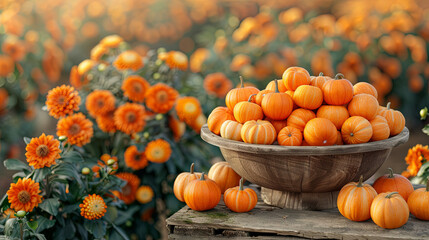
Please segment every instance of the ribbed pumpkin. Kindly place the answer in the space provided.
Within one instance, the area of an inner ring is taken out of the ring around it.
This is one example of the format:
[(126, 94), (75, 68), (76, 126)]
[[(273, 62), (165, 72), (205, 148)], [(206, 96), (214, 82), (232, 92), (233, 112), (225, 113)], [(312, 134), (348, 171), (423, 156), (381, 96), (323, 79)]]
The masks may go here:
[(309, 85), (311, 81), (310, 76), (307, 70), (303, 68), (299, 67), (290, 67), (284, 71), (282, 78), (284, 84), (287, 89), (290, 90), (295, 91), (299, 86), (304, 85)]
[(279, 131), (277, 138), (278, 143), (283, 146), (300, 146), (302, 143), (302, 134), (300, 130), (294, 127), (288, 126), (290, 127), (285, 127)]
[(307, 123), (309, 121), (314, 118), (316, 118), (316, 114), (313, 111), (301, 108), (298, 108), (291, 113), (287, 120), (287, 126), (291, 126), (296, 128), (300, 130), (300, 131), (304, 131), (305, 126)]
[(269, 118), (275, 120), (283, 120), (287, 118), (289, 116), (293, 109), (293, 101), (291, 97), (287, 94), (283, 92), (279, 92), (278, 87), (277, 81), (275, 82), (276, 86), (275, 92), (269, 93), (268, 92), (262, 100), (261, 105), (264, 114)]
[(311, 85), (319, 88), (322, 89), (325, 82), (332, 79), (330, 78), (332, 77), (326, 76), (325, 77), (321, 71), (318, 76), (311, 76), (310, 78), (311, 82), (310, 83)]
[(370, 121), (370, 120), (374, 119), (377, 114), (379, 105), (377, 99), (373, 96), (369, 94), (362, 93), (354, 96), (348, 105), (348, 109), (350, 116), (361, 116), (365, 118)]
[[(284, 84), (282, 80), (277, 80), (278, 86), (279, 93), (280, 92), (286, 92), (287, 90), (287, 89)], [(268, 90), (272, 91), (273, 93), (276, 89), (275, 82), (273, 82), (276, 80), (274, 80), (270, 82), (269, 82), (266, 87), (265, 89)]]
[(186, 187), (184, 193), (184, 198), (187, 206), (194, 210), (199, 211), (203, 211), (213, 209), (219, 202), (221, 198), (221, 191), (218, 185), (212, 179), (206, 178), (204, 173), (202, 173), (201, 178), (191, 181)]
[(406, 224), (409, 218), (409, 210), (408, 206), (406, 202), (401, 195), (396, 192), (380, 193), (373, 201), (371, 207), (371, 219), (379, 226), (386, 229), (391, 229), (398, 228)]
[(390, 130), (390, 136), (394, 136), (400, 133), (404, 129), (405, 125), (405, 119), (402, 113), (393, 109), (390, 108), (390, 102), (389, 102), (386, 107), (380, 107), (378, 111), (378, 114), (382, 116), (387, 120)]
[(362, 117), (358, 116), (354, 116), (349, 118), (343, 123), (341, 130), (343, 141), (348, 144), (355, 144), (364, 143), (368, 142), (371, 138), (373, 133), (371, 124), (368, 120)]
[(208, 127), (210, 131), (218, 135), (219, 135), (221, 126), (226, 120), (235, 120), (233, 113), (233, 112), (226, 107), (216, 107), (210, 114), (207, 120)]
[(344, 105), (348, 103), (352, 100), (353, 96), (353, 86), (349, 80), (345, 79), (343, 79), (343, 75), (339, 73), (335, 77), (335, 79), (329, 80), (323, 85), (323, 93), (325, 102), (330, 105)]
[(282, 129), (287, 126), (287, 121), (285, 120), (272, 120), (268, 118), (264, 119), (268, 121), (274, 126), (274, 127), (276, 131), (276, 133), (279, 133), (281, 129)]
[(219, 187), (221, 191), (221, 193), (224, 193), (226, 189), (234, 187), (239, 185), (239, 182), (241, 178), (231, 167), (229, 163), (224, 161), (222, 162), (218, 162), (211, 166), (208, 175), (209, 178), (216, 182), (216, 183)]
[[(288, 90), (284, 93), (287, 93), (293, 100), (294, 91)], [(298, 109), (296, 108), (300, 108), (295, 104), (297, 103), (293, 102), (293, 110)]]
[(353, 87), (353, 94), (356, 95), (364, 93), (369, 94), (373, 96), (377, 99), (378, 98), (378, 94), (376, 88), (372, 85), (370, 83), (364, 82), (357, 82)]
[(370, 214), (371, 204), (373, 200), (377, 195), (377, 193), (371, 185), (363, 183), (363, 176), (361, 176), (359, 182), (351, 182), (342, 187), (339, 193), (337, 200), (337, 205), (338, 209), (343, 216), (353, 221), (365, 221), (371, 218)]
[(390, 129), (386, 119), (383, 117), (379, 115), (377, 115), (374, 119), (370, 121), (373, 131), (373, 134), (371, 138), (371, 141), (376, 141), (383, 140), (389, 138), (390, 133)]
[(338, 130), (340, 130), (343, 123), (350, 117), (347, 108), (343, 106), (327, 105), (322, 105), (317, 111), (316, 117), (321, 118), (325, 118), (331, 121), (335, 126)]
[(374, 188), (379, 194), (385, 192), (397, 192), (403, 197), (405, 201), (407, 201), (409, 196), (414, 190), (413, 186), (409, 180), (405, 177), (399, 174), (394, 174), (392, 169), (388, 167), (388, 174), (384, 175), (380, 177), (374, 182), (373, 186)]
[(303, 108), (313, 110), (318, 108), (322, 105), (323, 101), (323, 94), (321, 89), (317, 87), (309, 85), (300, 85), (295, 91), (293, 97), (294, 102), (300, 107)]
[(304, 138), (307, 143), (312, 146), (327, 146), (335, 144), (337, 137), (337, 130), (334, 124), (330, 120), (322, 118), (314, 118), (307, 122), (304, 129)]
[(417, 218), (421, 220), (424, 220), (428, 221), (429, 219), (429, 207), (428, 209), (429, 203), (429, 179), (427, 179), (427, 181), (426, 188), (421, 188), (417, 189), (412, 193), (409, 196), (407, 202), (408, 205), (411, 213)]
[(249, 97), (248, 101), (240, 102), (235, 105), (233, 113), (234, 117), (238, 122), (243, 123), (244, 123), (250, 120), (260, 120), (264, 118), (263, 111), (261, 107), (258, 104), (251, 102), (253, 96), (256, 96), (254, 95), (249, 96)]
[(266, 90), (263, 90), (257, 93), (255, 97), (255, 103), (259, 105), (261, 105), (263, 97), (265, 96), (265, 94), (272, 92), (273, 92), (273, 91), (265, 89)]
[(226, 120), (222, 125), (220, 131), (220, 133), (221, 137), (232, 140), (238, 141), (242, 141), (241, 136), (241, 132), (242, 124), (238, 122), (231, 120)]
[(202, 173), (198, 173), (194, 172), (194, 163), (192, 163), (190, 168), (190, 172), (183, 172), (179, 174), (176, 178), (174, 182), (173, 188), (174, 194), (178, 200), (183, 202), (185, 201), (184, 196), (184, 192), (186, 187), (190, 182), (199, 178), (200, 178), (201, 174)]
[(225, 102), (227, 107), (232, 111), (233, 111), (236, 104), (243, 101), (247, 101), (252, 94), (256, 94), (260, 91), (258, 89), (252, 86), (244, 87), (243, 82), (243, 80), (240, 76), (241, 87), (230, 90), (227, 94), (225, 98)]
[(240, 181), (239, 186), (237, 187), (227, 189), (224, 194), (224, 202), (227, 207), (231, 210), (235, 212), (248, 212), (250, 211), (256, 206), (257, 202), (257, 196), (256, 192), (252, 189), (243, 187), (243, 177)]
[(241, 130), (241, 135), (242, 139), (245, 143), (260, 144), (265, 144), (269, 145), (273, 143), (275, 140), (277, 136), (274, 126), (268, 121), (262, 120), (253, 120), (246, 122), (243, 126)]
[(342, 139), (342, 135), (340, 131), (337, 131), (337, 139), (335, 145), (344, 145), (344, 143)]

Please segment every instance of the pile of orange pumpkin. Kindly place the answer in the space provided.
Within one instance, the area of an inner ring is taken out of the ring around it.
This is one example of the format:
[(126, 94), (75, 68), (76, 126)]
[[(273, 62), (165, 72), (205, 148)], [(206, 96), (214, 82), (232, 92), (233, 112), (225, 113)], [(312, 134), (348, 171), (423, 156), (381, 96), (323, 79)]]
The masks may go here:
[(359, 182), (352, 182), (345, 185), (339, 193), (337, 200), (337, 206), (341, 214), (345, 217), (353, 221), (365, 221), (371, 218), (375, 224), (383, 228), (390, 229), (398, 228), (402, 226), (408, 221), (410, 212), (417, 218), (421, 220), (429, 220), (429, 180), (426, 187), (414, 190), (413, 186), (408, 179), (400, 175), (396, 174), (389, 167), (389, 174), (380, 177), (374, 182), (373, 186), (362, 183), (363, 178), (362, 175)]
[(220, 201), (222, 193), (225, 205), (231, 210), (235, 212), (247, 212), (251, 210), (256, 206), (257, 200), (257, 193), (252, 189), (243, 187), (243, 183), (244, 179), (239, 176), (231, 167), (228, 162), (218, 162), (211, 167), (207, 176), (203, 173), (194, 172), (194, 164), (191, 165), (190, 172), (184, 172), (178, 175), (175, 180), (173, 188), (176, 198), (180, 201), (184, 202), (192, 209), (198, 211), (204, 211), (212, 209), (217, 206)]
[(336, 74), (335, 79), (321, 74), (317, 76), (311, 76), (306, 69), (299, 67), (291, 67), (286, 69), (281, 80), (272, 80), (263, 91), (251, 86), (244, 87), (241, 78), (241, 87), (230, 90), (226, 96), (225, 101), (227, 107), (218, 107), (213, 110), (208, 118), (207, 123), (210, 131), (224, 138), (255, 144), (273, 144), (277, 139), (278, 145), (291, 146), (323, 146), (349, 144), (356, 144), (387, 139), (400, 133), (405, 128), (405, 119), (401, 112), (390, 108), (390, 103), (385, 107), (379, 106), (376, 89), (370, 83), (360, 82), (354, 85), (341, 74)]

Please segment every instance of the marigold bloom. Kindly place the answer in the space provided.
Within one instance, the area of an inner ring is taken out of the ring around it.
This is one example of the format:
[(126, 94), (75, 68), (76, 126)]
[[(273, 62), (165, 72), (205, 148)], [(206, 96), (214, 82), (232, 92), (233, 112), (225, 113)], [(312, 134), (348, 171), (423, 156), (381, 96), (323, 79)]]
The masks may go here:
[(182, 137), (186, 130), (186, 124), (175, 117), (174, 116), (170, 116), (168, 121), (169, 127), (173, 133), (174, 140), (176, 141), (176, 142), (180, 140), (181, 136)]
[(126, 70), (131, 69), (135, 71), (139, 69), (144, 66), (142, 59), (142, 58), (137, 52), (133, 51), (129, 50), (131, 51), (125, 51), (120, 54), (115, 60), (112, 65), (117, 68), (119, 70)]
[(49, 111), (49, 115), (57, 119), (65, 116), (73, 114), (74, 111), (78, 111), (81, 99), (77, 91), (73, 87), (64, 85), (51, 89), (48, 93), (46, 103), (47, 108)]
[(153, 111), (157, 113), (166, 113), (171, 110), (175, 103), (177, 98), (178, 98), (179, 94), (175, 89), (167, 85), (162, 83), (158, 83), (149, 88), (146, 93), (145, 98), (145, 102), (147, 107)]
[(115, 124), (117, 129), (125, 133), (130, 134), (136, 133), (142, 131), (146, 123), (145, 119), (145, 110), (143, 106), (139, 104), (133, 103), (126, 103), (121, 106), (116, 110), (114, 114), (114, 118)]
[(207, 118), (202, 112), (198, 117), (191, 122), (188, 123), (188, 124), (195, 132), (199, 134), (203, 125), (207, 123)]
[(6, 77), (14, 71), (14, 67), (15, 65), (13, 60), (10, 56), (4, 55), (0, 55), (0, 77)]
[(93, 126), (92, 122), (85, 117), (82, 113), (79, 113), (60, 119), (57, 124), (57, 136), (66, 136), (68, 144), (76, 145), (80, 147), (90, 142), (93, 135)]
[(123, 38), (117, 35), (110, 35), (105, 37), (100, 41), (100, 45), (107, 48), (115, 48), (119, 47), (120, 43), (124, 42), (123, 41)]
[(15, 216), (15, 212), (16, 213), (13, 209), (9, 208), (4, 211), (3, 212), (3, 216), (5, 219), (8, 215), (10, 219), (12, 218), (16, 218)]
[(143, 102), (144, 100), (146, 91), (149, 89), (150, 85), (144, 78), (136, 75), (135, 75), (127, 77), (124, 81), (123, 81), (121, 89), (123, 90), (124, 94), (124, 96), (128, 97), (131, 100), (137, 102)]
[(132, 145), (125, 150), (124, 157), (125, 162), (126, 166), (133, 169), (133, 170), (137, 170), (144, 169), (148, 164), (148, 160), (147, 160), (145, 155), (144, 152), (139, 152), (136, 146), (134, 145)]
[(117, 177), (125, 181), (126, 181), (126, 185), (121, 189), (121, 192), (117, 191), (113, 191), (113, 194), (123, 201), (124, 201), (125, 204), (130, 204), (134, 202), (136, 198), (136, 192), (140, 184), (140, 179), (135, 175), (131, 173), (123, 172), (116, 174)]
[(224, 98), (228, 92), (232, 89), (233, 85), (231, 81), (222, 73), (213, 73), (207, 75), (204, 80), (204, 87), (207, 92), (208, 93), (216, 96), (220, 98)]
[(168, 142), (162, 139), (158, 139), (148, 143), (145, 150), (145, 154), (147, 159), (152, 162), (159, 163), (163, 163), (169, 160), (170, 157), (172, 152), (170, 145)]
[(154, 197), (154, 193), (151, 187), (149, 186), (140, 186), (137, 191), (136, 193), (136, 197), (137, 201), (143, 204), (150, 202), (153, 198)]
[(242, 54), (237, 54), (232, 60), (231, 64), (230, 65), (230, 69), (235, 72), (240, 70), (245, 66), (251, 63), (251, 60), (249, 56)]
[(193, 122), (201, 113), (202, 111), (199, 100), (197, 98), (193, 97), (183, 97), (179, 99), (178, 98), (176, 105), (176, 112), (178, 116), (181, 121), (184, 121), (189, 124)]
[(114, 119), (114, 114), (115, 110), (114, 110), (107, 113), (96, 117), (96, 121), (97, 125), (102, 131), (111, 133), (116, 132), (116, 127)]
[(424, 146), (420, 145), (422, 144), (418, 144), (412, 148), (408, 150), (408, 154), (405, 158), (405, 160), (408, 166), (407, 169), (408, 173), (409, 171), (410, 176), (416, 176), (422, 165), (424, 159), (429, 160), (429, 152), (428, 145)]
[(208, 49), (204, 48), (200, 48), (196, 50), (195, 50), (193, 54), (191, 55), (190, 60), (190, 67), (191, 71), (196, 73), (201, 71), (202, 64), (210, 57), (210, 52)]
[(188, 66), (188, 60), (187, 56), (183, 53), (179, 51), (171, 51), (167, 53), (167, 57), (165, 61), (168, 66), (172, 69), (176, 69), (175, 68), (183, 71), (187, 70)]
[(100, 61), (103, 56), (108, 53), (109, 49), (100, 44), (97, 44), (90, 52), (90, 59), (94, 61)]
[(31, 139), (30, 143), (27, 144), (26, 149), (26, 153), (25, 155), (30, 166), (32, 166), (36, 169), (47, 167), (56, 164), (56, 159), (60, 158), (60, 154), (61, 150), (59, 148), (60, 142), (51, 135), (47, 135), (47, 136), (43, 133), (40, 137)]
[(99, 219), (99, 218), (103, 217), (106, 212), (107, 207), (102, 197), (96, 194), (90, 194), (84, 198), (83, 203), (78, 206), (81, 208), (81, 216), (89, 220)]
[(8, 55), (15, 61), (20, 61), (25, 57), (26, 51), (25, 47), (23, 42), (22, 42), (16, 37), (12, 35), (12, 36), (7, 37), (5, 41), (3, 42), (2, 49), (3, 52)]
[(85, 74), (90, 70), (96, 65), (96, 62), (92, 60), (88, 59), (87, 59), (83, 61), (78, 65), (77, 71), (78, 69), (78, 72), (81, 76)]
[(85, 105), (88, 112), (91, 116), (95, 118), (99, 116), (104, 115), (111, 111), (115, 110), (115, 98), (113, 94), (109, 91), (107, 90), (95, 90), (89, 94), (86, 99)]
[(42, 196), (39, 195), (40, 191), (39, 187), (39, 183), (35, 183), (32, 179), (28, 178), (19, 178), (17, 183), (11, 183), (9, 190), (7, 191), (8, 199), (11, 208), (17, 211), (23, 210), (27, 212), (30, 212), (42, 202)]

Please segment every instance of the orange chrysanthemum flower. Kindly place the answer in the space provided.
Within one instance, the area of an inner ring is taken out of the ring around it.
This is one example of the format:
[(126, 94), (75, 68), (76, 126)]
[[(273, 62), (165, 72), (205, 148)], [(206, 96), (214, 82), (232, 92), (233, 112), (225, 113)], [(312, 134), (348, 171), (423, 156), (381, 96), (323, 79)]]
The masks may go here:
[(73, 114), (74, 111), (78, 111), (81, 99), (77, 91), (73, 87), (64, 85), (51, 89), (48, 93), (46, 103), (47, 108), (49, 111), (49, 115), (57, 119), (65, 116)]
[(114, 110), (102, 115), (96, 117), (96, 121), (97, 125), (100, 129), (101, 130), (105, 132), (112, 133), (116, 132), (116, 127), (114, 119), (114, 112), (115, 112)]
[(162, 83), (158, 83), (149, 88), (146, 93), (145, 100), (146, 106), (153, 111), (157, 113), (166, 113), (171, 110), (175, 103), (177, 98), (178, 98), (179, 94), (175, 89), (167, 85)]
[(128, 147), (125, 152), (124, 154), (124, 158), (126, 166), (133, 169), (134, 170), (138, 170), (143, 169), (148, 165), (148, 161), (145, 156), (144, 152), (139, 152), (136, 146), (135, 145), (131, 145), (133, 146)]
[(187, 70), (188, 66), (188, 60), (187, 56), (183, 53), (179, 51), (171, 51), (167, 53), (167, 56), (165, 60), (166, 64), (172, 69), (178, 69), (183, 71)]
[(117, 35), (110, 35), (105, 37), (100, 41), (100, 45), (105, 47), (108, 48), (115, 48), (119, 47), (120, 43), (124, 42), (123, 41), (123, 38)]
[(429, 152), (428, 145), (424, 146), (420, 145), (422, 144), (418, 144), (412, 148), (408, 150), (408, 154), (405, 158), (406, 163), (408, 164), (407, 171), (409, 172), (410, 176), (416, 176), (421, 167), (424, 162), (425, 161), (429, 161)]
[(153, 198), (154, 197), (154, 193), (151, 187), (149, 186), (140, 186), (137, 191), (136, 193), (136, 197), (137, 201), (143, 204), (150, 202)]
[(10, 56), (14, 61), (21, 61), (24, 57), (26, 53), (26, 49), (23, 42), (22, 42), (16, 37), (12, 35), (5, 40), (2, 46), (2, 51), (6, 54)]
[(9, 218), (16, 218), (15, 216), (15, 212), (16, 213), (13, 209), (9, 208), (4, 211), (3, 212), (3, 217), (5, 218), (9, 216)]
[(208, 93), (216, 96), (220, 98), (224, 98), (228, 92), (232, 89), (233, 85), (231, 81), (222, 73), (214, 73), (207, 75), (204, 80), (204, 87), (207, 92)]
[(183, 97), (179, 99), (178, 98), (176, 105), (176, 112), (178, 116), (181, 121), (184, 121), (189, 124), (193, 123), (196, 118), (202, 113), (202, 111), (200, 103), (198, 99), (194, 97)]
[(14, 71), (14, 67), (15, 65), (13, 60), (10, 56), (4, 55), (0, 55), (0, 77), (6, 77)]
[(172, 152), (170, 145), (168, 142), (162, 139), (158, 139), (148, 143), (145, 150), (145, 154), (147, 159), (152, 162), (159, 163), (163, 163), (169, 160), (170, 157)]
[(84, 198), (83, 203), (78, 206), (81, 208), (81, 216), (89, 220), (99, 219), (99, 218), (103, 217), (106, 212), (107, 207), (102, 197), (96, 194), (90, 194)]
[(150, 85), (144, 78), (136, 75), (135, 75), (127, 77), (124, 81), (123, 81), (121, 89), (123, 90), (125, 96), (129, 98), (131, 100), (137, 102), (143, 102), (144, 100), (146, 91), (149, 89)]
[(168, 124), (169, 122), (169, 127), (173, 133), (174, 140), (176, 141), (176, 142), (180, 140), (181, 136), (182, 137), (186, 130), (186, 124), (175, 117), (174, 116), (170, 116), (169, 119)]
[(116, 156), (111, 156), (108, 154), (103, 154), (100, 158), (101, 161), (98, 161), (97, 164), (92, 167), (92, 171), (95, 173), (95, 177), (100, 177), (100, 176), (99, 172), (101, 167), (105, 167), (107, 164), (108, 160), (112, 159), (116, 162), (114, 164), (110, 166), (111, 170), (114, 170), (109, 173), (111, 175), (115, 173), (118, 169), (118, 160)]
[(0, 88), (0, 111), (5, 107), (7, 106), (8, 100), (9, 99), (9, 95), (6, 89), (2, 88)]
[(203, 125), (207, 123), (207, 118), (202, 112), (198, 117), (191, 122), (188, 123), (188, 124), (195, 132), (199, 134)]
[(125, 51), (120, 54), (113, 63), (113, 67), (114, 66), (119, 70), (126, 70), (131, 69), (135, 71), (136, 71), (145, 65), (143, 63), (142, 58), (137, 52), (133, 51), (129, 50), (131, 51)]
[(96, 65), (96, 62), (92, 60), (88, 59), (87, 59), (83, 61), (78, 65), (78, 72), (81, 76), (85, 74), (90, 70)]
[(82, 77), (79, 73), (78, 71), (78, 67), (77, 66), (73, 66), (70, 72), (70, 74), (69, 81), (71, 85), (77, 89), (81, 89), (84, 84), (85, 86), (88, 82), (88, 80), (86, 77)]
[(131, 173), (124, 172), (116, 174), (117, 177), (125, 181), (126, 181), (126, 185), (122, 188), (121, 192), (117, 191), (113, 191), (113, 194), (123, 201), (124, 201), (125, 204), (130, 204), (134, 202), (136, 198), (136, 192), (140, 184), (140, 179), (135, 175)]
[(111, 111), (115, 110), (115, 98), (113, 94), (109, 91), (107, 90), (95, 90), (89, 94), (86, 99), (85, 105), (88, 112), (91, 116), (95, 118), (99, 116), (104, 115)]
[(115, 124), (117, 129), (125, 133), (130, 134), (136, 133), (142, 131), (146, 123), (145, 119), (145, 110), (143, 106), (139, 104), (133, 103), (126, 103), (121, 106), (116, 110), (114, 114), (114, 118)]
[(39, 187), (39, 183), (35, 183), (32, 179), (28, 178), (21, 178), (15, 183), (11, 183), (9, 190), (7, 191), (8, 199), (11, 208), (17, 211), (23, 210), (27, 212), (30, 212), (42, 202), (42, 196), (39, 195), (40, 191)]
[(109, 49), (105, 47), (100, 44), (97, 44), (90, 52), (90, 59), (94, 61), (100, 61), (103, 56), (108, 53)]
[(25, 155), (30, 166), (32, 166), (36, 169), (47, 167), (56, 164), (56, 159), (60, 158), (60, 154), (61, 150), (59, 148), (60, 142), (53, 137), (55, 136), (49, 135), (47, 136), (43, 133), (40, 137), (31, 139), (30, 143), (27, 144), (26, 149), (26, 153)]
[(82, 113), (79, 113), (60, 119), (57, 125), (57, 136), (67, 136), (67, 142), (73, 145), (76, 145), (80, 147), (90, 142), (93, 135), (93, 126), (92, 122), (85, 117)]
[(196, 49), (190, 58), (190, 67), (191, 71), (196, 73), (201, 72), (201, 68), (205, 60), (206, 61), (210, 56), (210, 52), (208, 49), (204, 48), (198, 48), (200, 49)]

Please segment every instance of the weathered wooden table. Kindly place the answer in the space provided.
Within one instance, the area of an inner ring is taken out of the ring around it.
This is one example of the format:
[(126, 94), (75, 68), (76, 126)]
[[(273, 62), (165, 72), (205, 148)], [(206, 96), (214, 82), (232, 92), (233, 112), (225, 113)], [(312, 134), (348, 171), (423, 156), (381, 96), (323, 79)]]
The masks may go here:
[(409, 220), (403, 227), (396, 229), (388, 230), (380, 228), (370, 220), (363, 222), (354, 222), (345, 218), (335, 209), (320, 211), (306, 211), (282, 209), (267, 205), (260, 200), (255, 208), (249, 213), (235, 213), (229, 210), (222, 201), (217, 207), (211, 210), (203, 212), (199, 212), (192, 210), (186, 206), (166, 220), (169, 233), (169, 239), (213, 239), (224, 238), (247, 239), (405, 239), (409, 240), (414, 239), (429, 239), (429, 222), (425, 221), (420, 221), (411, 215)]

